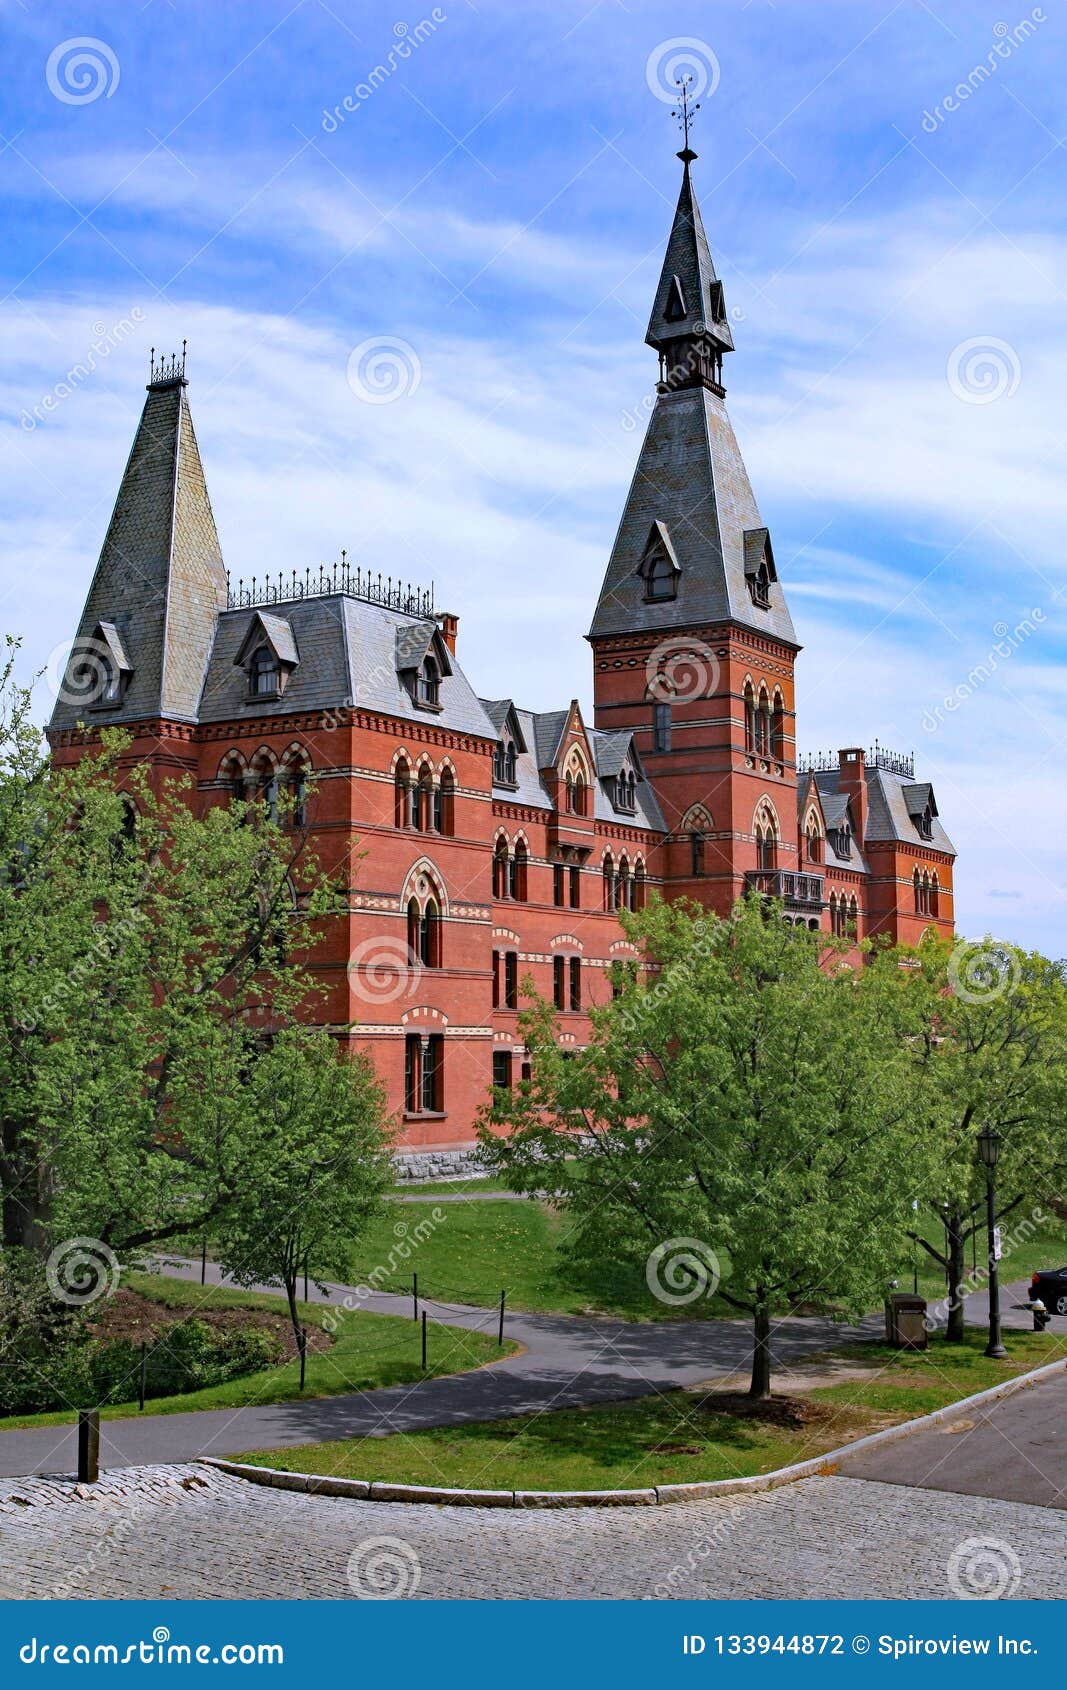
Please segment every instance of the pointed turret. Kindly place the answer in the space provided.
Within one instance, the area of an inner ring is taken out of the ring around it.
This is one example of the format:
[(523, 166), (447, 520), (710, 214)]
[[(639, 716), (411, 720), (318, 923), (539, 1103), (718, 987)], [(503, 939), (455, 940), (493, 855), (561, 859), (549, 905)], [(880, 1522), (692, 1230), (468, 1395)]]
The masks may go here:
[(721, 374), (723, 355), (734, 346), (691, 178), (692, 149), (682, 150), (683, 180), (646, 339), (661, 355), (657, 396), (604, 580), (589, 636), (592, 640), (651, 631), (692, 628), (712, 622), (735, 622), (795, 645), (794, 630), (775, 567), (773, 554), (725, 406)]
[(146, 400), (50, 724), (53, 732), (71, 728), (81, 721), (100, 725), (158, 718), (194, 722), (219, 613), (227, 604), (227, 579), (188, 402), (182, 359), (153, 362)]

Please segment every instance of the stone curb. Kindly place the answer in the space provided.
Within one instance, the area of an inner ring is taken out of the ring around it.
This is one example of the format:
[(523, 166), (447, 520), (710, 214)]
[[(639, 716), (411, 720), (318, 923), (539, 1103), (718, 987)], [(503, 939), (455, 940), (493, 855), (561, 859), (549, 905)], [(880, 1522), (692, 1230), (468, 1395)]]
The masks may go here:
[(830, 1474), (842, 1459), (948, 1420), (964, 1411), (1010, 1395), (1045, 1378), (1064, 1371), (1067, 1366), (1061, 1359), (922, 1416), (868, 1435), (836, 1449), (765, 1474), (722, 1480), (672, 1484), (642, 1489), (598, 1491), (528, 1491), (456, 1489), (319, 1476), (261, 1467), (215, 1457), (200, 1457), (201, 1463), (258, 1485), (284, 1490), (375, 1501), (439, 1505), (536, 1509), (667, 1505), (772, 1489), (809, 1477)]

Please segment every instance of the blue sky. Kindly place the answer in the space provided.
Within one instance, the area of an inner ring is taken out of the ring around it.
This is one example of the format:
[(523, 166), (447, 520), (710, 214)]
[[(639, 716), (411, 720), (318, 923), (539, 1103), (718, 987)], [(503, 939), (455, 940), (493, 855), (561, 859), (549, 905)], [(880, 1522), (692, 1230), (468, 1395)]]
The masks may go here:
[(1067, 35), (1063, 4), (834, 0), (684, 4), (369, 0), (53, 5), (0, 0), (5, 39), (1, 163), (8, 219), (3, 251), (3, 626), (23, 636), (26, 672), (60, 662), (92, 572), (141, 402), (149, 349), (189, 342), (190, 394), (225, 556), (233, 577), (349, 557), (424, 584), (461, 617), (460, 658), (479, 691), (544, 709), (590, 695), (586, 631), (638, 448), (656, 364), (642, 340), (678, 185), (677, 138), (661, 81), (679, 54), (706, 86), (694, 132), (696, 186), (735, 328), (727, 397), (799, 630), (798, 743), (807, 750), (873, 741), (915, 753), (959, 849), (958, 926), (1067, 953), (1064, 612), (1062, 371), (1065, 361), (1062, 105)]

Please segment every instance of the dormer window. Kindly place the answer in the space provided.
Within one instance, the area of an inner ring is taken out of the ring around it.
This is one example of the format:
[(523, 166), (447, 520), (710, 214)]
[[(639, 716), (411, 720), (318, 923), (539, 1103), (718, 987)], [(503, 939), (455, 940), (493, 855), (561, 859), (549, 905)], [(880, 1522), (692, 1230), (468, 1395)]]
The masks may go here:
[(676, 574), (670, 561), (665, 553), (660, 552), (651, 558), (646, 576), (646, 601), (651, 602), (660, 602), (672, 600), (676, 597)]
[(840, 858), (847, 859), (851, 857), (851, 847), (852, 837), (850, 828), (847, 824), (827, 832), (836, 855)]
[(249, 663), (249, 690), (251, 696), (260, 698), (277, 696), (280, 691), (280, 667), (276, 658), (270, 647), (264, 644), (255, 649)]
[(657, 519), (651, 526), (638, 572), (644, 582), (646, 602), (655, 603), (673, 601), (677, 596), (681, 567), (666, 525)]
[(90, 709), (103, 710), (118, 708), (122, 703), (133, 671), (121, 637), (115, 624), (101, 621), (96, 627), (90, 639), (76, 642), (70, 656), (65, 679), (65, 688), (74, 702), (84, 702)]
[(632, 771), (622, 770), (615, 779), (612, 796), (613, 806), (617, 812), (632, 814), (636, 811), (636, 777)]
[(514, 742), (510, 740), (498, 742), (493, 754), (493, 779), (495, 784), (511, 787), (517, 786), (517, 754)]
[(916, 819), (918, 830), (922, 838), (928, 840), (932, 839), (933, 825), (933, 818), (931, 808), (928, 802)]
[(440, 708), (440, 670), (435, 657), (429, 652), (416, 672), (414, 698), (417, 704), (427, 708)]
[(751, 596), (754, 604), (761, 608), (770, 608), (770, 585), (771, 579), (766, 557), (760, 563), (754, 573), (748, 577)]

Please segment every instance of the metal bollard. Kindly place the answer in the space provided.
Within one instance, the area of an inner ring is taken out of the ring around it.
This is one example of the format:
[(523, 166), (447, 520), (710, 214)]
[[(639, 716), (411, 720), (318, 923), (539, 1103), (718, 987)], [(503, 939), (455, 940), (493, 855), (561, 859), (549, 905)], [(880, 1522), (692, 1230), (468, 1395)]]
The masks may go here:
[(421, 1346), (422, 1350), (422, 1369), (424, 1373), (427, 1369), (427, 1315), (425, 1309), (422, 1314)]
[(78, 1481), (82, 1483), (96, 1483), (99, 1477), (99, 1409), (79, 1409), (78, 1422)]
[(418, 1279), (417, 1272), (413, 1272), (413, 1319), (418, 1320), (419, 1314)]
[(305, 1387), (306, 1363), (307, 1331), (305, 1327), (301, 1326), (298, 1337), (298, 1346), (300, 1366), (299, 1390), (303, 1391)]
[(148, 1349), (147, 1343), (143, 1340), (140, 1347), (139, 1382), (139, 1410), (143, 1412), (145, 1404)]
[(498, 1341), (498, 1345), (502, 1347), (504, 1340), (504, 1326), (505, 1310), (506, 1290), (502, 1289), (500, 1299), (499, 1318)]

